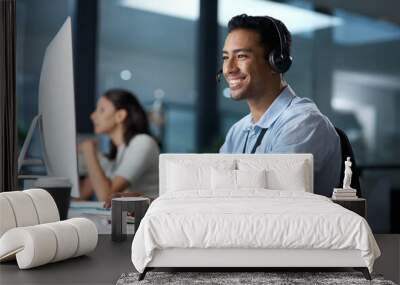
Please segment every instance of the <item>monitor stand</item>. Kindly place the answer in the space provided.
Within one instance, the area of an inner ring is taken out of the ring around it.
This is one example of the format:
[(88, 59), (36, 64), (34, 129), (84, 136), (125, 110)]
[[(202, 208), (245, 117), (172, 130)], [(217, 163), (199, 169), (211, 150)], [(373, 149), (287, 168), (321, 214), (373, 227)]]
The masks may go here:
[[(42, 114), (37, 114), (32, 121), (25, 140), (18, 157), (18, 179), (25, 181), (29, 180), (33, 181), (33, 184), (31, 183), (27, 185), (23, 182), (23, 188), (30, 187), (44, 187), (42, 188), (51, 187), (71, 187), (71, 183), (67, 178), (63, 177), (55, 177), (51, 171), (51, 165), (46, 150), (43, 132)], [(32, 142), (32, 138), (37, 128), (39, 132), (39, 137), (41, 149), (42, 159), (27, 159), (26, 156), (29, 148)], [(20, 173), (23, 166), (44, 166), (46, 170), (47, 175), (21, 175)]]
[[(42, 115), (38, 114), (33, 119), (30, 126), (25, 140), (18, 157), (18, 168), (17, 173), (20, 177), (21, 168), (25, 165), (33, 166), (35, 165), (39, 166), (44, 165), (47, 173), (49, 176), (49, 161), (46, 150), (44, 142), (43, 130)], [(42, 159), (26, 159), (27, 153), (32, 141), (33, 135), (36, 129), (40, 130), (39, 131), (39, 138), (41, 147)]]
[[(49, 192), (53, 198), (58, 208), (61, 220), (65, 220), (68, 214), (68, 210), (70, 202), (71, 190), (72, 185), (67, 177), (55, 177), (51, 172), (50, 162), (46, 151), (43, 133), (42, 115), (38, 114), (32, 121), (22, 148), (18, 158), (18, 180), (22, 182), (21, 185), (23, 189), (32, 188), (42, 188)], [(33, 135), (37, 128), (39, 131), (39, 138), (41, 147), (42, 159), (26, 159), (27, 152), (32, 141)], [(45, 167), (47, 175), (44, 176), (40, 175), (20, 175), (21, 170), (24, 165), (34, 166), (35, 165), (39, 166), (43, 165)]]

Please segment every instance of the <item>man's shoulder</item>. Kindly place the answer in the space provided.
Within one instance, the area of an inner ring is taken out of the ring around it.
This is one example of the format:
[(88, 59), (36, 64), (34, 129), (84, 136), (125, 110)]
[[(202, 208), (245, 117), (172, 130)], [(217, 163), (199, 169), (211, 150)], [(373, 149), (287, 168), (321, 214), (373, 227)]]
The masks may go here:
[(314, 102), (314, 101), (309, 98), (305, 97), (300, 97), (296, 96), (292, 101), (290, 105), (287, 109), (287, 111), (297, 112), (306, 110), (320, 112), (317, 106)]
[(286, 122), (295, 121), (310, 120), (316, 123), (320, 121), (330, 121), (326, 116), (322, 114), (316, 105), (311, 99), (307, 98), (295, 97), (288, 108), (282, 113), (280, 119)]
[(280, 117), (277, 121), (275, 126), (279, 131), (280, 133), (284, 133), (291, 132), (295, 131), (297, 135), (303, 134), (304, 136), (308, 136), (311, 132), (317, 136), (322, 136), (332, 138), (337, 136), (334, 126), (330, 120), (321, 112), (313, 101), (307, 98), (301, 98), (297, 97), (295, 102), (290, 105)]

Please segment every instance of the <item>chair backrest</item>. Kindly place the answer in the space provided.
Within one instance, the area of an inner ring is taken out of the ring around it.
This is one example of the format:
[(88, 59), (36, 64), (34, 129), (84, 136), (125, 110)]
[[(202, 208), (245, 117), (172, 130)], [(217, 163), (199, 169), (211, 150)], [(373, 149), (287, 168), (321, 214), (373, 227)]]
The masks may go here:
[(344, 177), (344, 172), (345, 168), (344, 163), (346, 161), (347, 157), (350, 157), (352, 162), (352, 176), (351, 187), (357, 189), (357, 195), (358, 197), (362, 197), (362, 193), (360, 183), (360, 173), (358, 168), (357, 165), (354, 153), (350, 142), (345, 132), (339, 128), (335, 127), (335, 129), (340, 138), (341, 148), (342, 161), (341, 168), (340, 180), (338, 183), (337, 187), (341, 188), (344, 185), (342, 185)]

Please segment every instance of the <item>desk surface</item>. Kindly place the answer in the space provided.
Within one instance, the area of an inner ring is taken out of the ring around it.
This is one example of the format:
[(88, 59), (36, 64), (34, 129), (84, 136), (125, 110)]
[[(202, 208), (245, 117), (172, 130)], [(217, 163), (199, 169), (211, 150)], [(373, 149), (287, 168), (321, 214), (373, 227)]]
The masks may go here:
[(21, 284), (115, 284), (122, 273), (127, 272), (131, 272), (135, 270), (132, 264), (130, 256), (131, 250), (132, 236), (128, 236), (126, 241), (117, 243), (111, 241), (111, 235), (99, 235), (98, 245), (95, 250), (87, 255), (55, 263), (48, 264), (40, 267), (26, 270), (19, 270), (16, 261), (8, 262), (0, 264), (0, 283), (3, 285), (14, 284), (12, 285)]
[[(111, 209), (103, 209), (103, 202), (77, 201), (79, 202), (71, 202), (71, 204), (68, 213), (68, 218), (81, 217), (87, 218), (94, 222), (97, 228), (99, 234), (103, 235), (104, 234), (111, 234)], [(134, 223), (128, 223), (127, 228), (127, 233), (133, 235), (134, 233)], [(133, 222), (134, 218), (127, 219), (131, 222)]]

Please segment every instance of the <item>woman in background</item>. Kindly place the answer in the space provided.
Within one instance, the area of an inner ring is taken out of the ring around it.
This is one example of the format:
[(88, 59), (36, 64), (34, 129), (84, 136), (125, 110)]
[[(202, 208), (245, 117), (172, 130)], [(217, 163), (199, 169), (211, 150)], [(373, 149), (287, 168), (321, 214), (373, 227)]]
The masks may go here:
[(110, 205), (111, 196), (143, 196), (154, 198), (158, 195), (158, 158), (160, 151), (156, 140), (150, 135), (148, 119), (144, 110), (135, 96), (126, 90), (113, 89), (106, 92), (98, 101), (96, 109), (91, 115), (95, 134), (106, 134), (110, 139), (110, 149), (107, 155), (98, 155), (96, 141), (89, 139), (82, 142), (78, 148), (82, 154), (89, 174), (81, 181), (80, 190), (81, 199), (89, 199), (94, 192), (98, 200), (106, 202), (106, 206)]

